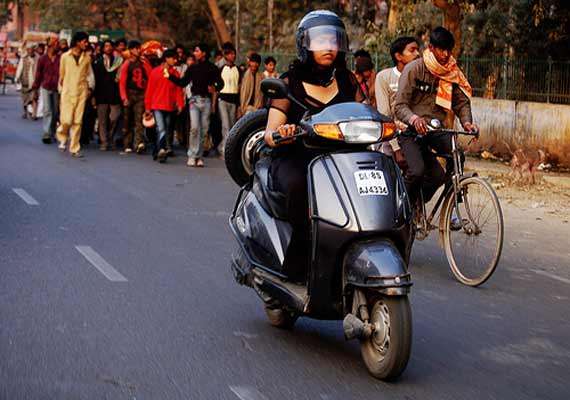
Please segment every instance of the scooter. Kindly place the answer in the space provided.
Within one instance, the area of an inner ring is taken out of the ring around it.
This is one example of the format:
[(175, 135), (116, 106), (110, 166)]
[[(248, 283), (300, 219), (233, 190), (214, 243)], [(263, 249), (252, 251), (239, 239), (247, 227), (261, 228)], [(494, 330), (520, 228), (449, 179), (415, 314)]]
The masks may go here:
[[(371, 375), (382, 380), (395, 380), (404, 370), (410, 357), (412, 334), (411, 310), (408, 297), (413, 282), (407, 268), (413, 239), (412, 212), (401, 173), (392, 158), (380, 153), (368, 150), (369, 145), (394, 138), (395, 124), (368, 105), (357, 103), (343, 103), (333, 105), (314, 115), (305, 114), (294, 137), (308, 146), (322, 150), (310, 163), (307, 174), (309, 199), (308, 217), (311, 221), (310, 257), (306, 279), (302, 284), (289, 279), (283, 267), (293, 228), (287, 220), (284, 196), (271, 188), (268, 157), (256, 161), (253, 175), (239, 192), (229, 223), (238, 245), (231, 262), (231, 268), (238, 283), (251, 287), (261, 298), (270, 323), (280, 328), (291, 328), (300, 315), (316, 319), (343, 320), (345, 339), (360, 339), (362, 359)], [(268, 98), (287, 98), (301, 105), (289, 92), (285, 83), (278, 79), (267, 79), (262, 82), (262, 90)], [(284, 140), (274, 133), (275, 142)]]

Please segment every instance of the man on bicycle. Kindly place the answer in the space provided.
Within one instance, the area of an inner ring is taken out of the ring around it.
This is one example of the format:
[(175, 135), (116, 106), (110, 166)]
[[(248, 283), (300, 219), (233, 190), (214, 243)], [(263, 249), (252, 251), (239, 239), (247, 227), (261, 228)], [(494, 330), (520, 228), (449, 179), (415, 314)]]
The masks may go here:
[(449, 154), (451, 150), (451, 139), (448, 134), (428, 133), (428, 122), (432, 119), (445, 120), (447, 111), (453, 111), (460, 121), (464, 129), (468, 131), (478, 130), (477, 125), (473, 124), (470, 101), (472, 90), (470, 85), (451, 54), (455, 41), (452, 33), (442, 27), (437, 27), (431, 32), (429, 46), (423, 53), (423, 57), (409, 63), (405, 67), (399, 79), (399, 86), (394, 105), (395, 117), (415, 130), (421, 136), (421, 140), (408, 136), (400, 136), (399, 143), (408, 166), (405, 176), (405, 182), (412, 206), (415, 205), (421, 188), (426, 202), (432, 197), (440, 186), (445, 183), (453, 167), (448, 162), (446, 174), (432, 151)]

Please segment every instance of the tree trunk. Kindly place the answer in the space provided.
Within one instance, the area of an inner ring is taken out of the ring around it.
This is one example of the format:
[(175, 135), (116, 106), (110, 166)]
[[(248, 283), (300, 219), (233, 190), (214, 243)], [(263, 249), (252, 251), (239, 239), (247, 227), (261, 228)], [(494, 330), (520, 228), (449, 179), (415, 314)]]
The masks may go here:
[(273, 50), (273, 19), (274, 1), (272, 0), (268, 0), (268, 26), (269, 36), (268, 34), (269, 39), (268, 48), (269, 46), (269, 51), (272, 52)]
[(16, 34), (17, 38), (23, 38), (25, 28), (24, 13), (24, 2), (22, 1), (16, 1), (16, 9), (17, 17)]
[(394, 34), (396, 31), (399, 19), (400, 9), (400, 2), (395, 0), (391, 0), (390, 5), (387, 24), (389, 33)]
[(485, 87), (485, 91), (483, 95), (483, 98), (490, 99), (494, 99), (496, 96), (496, 90), (499, 72), (498, 67), (494, 67), (492, 72), (487, 76)]
[(217, 47), (220, 48), (221, 48), (222, 44), (226, 42), (221, 42), (221, 40), (219, 32), (216, 28), (215, 23), (212, 16), (207, 10), (203, 8), (203, 10), (207, 17), (212, 27), (213, 30), (214, 28), (214, 33), (216, 37)]
[(461, 53), (462, 49), (461, 41), (462, 37), (461, 26), (462, 15), (460, 6), (458, 0), (432, 0), (433, 5), (438, 8), (441, 9), (444, 15), (444, 27), (450, 31), (454, 35), (455, 41), (455, 46), (453, 50), (453, 54), (455, 58), (458, 58)]
[(134, 19), (135, 27), (135, 33), (136, 37), (140, 40), (141, 38), (141, 16), (139, 12), (139, 7), (136, 1), (137, 0), (128, 0), (127, 5), (128, 3), (128, 13), (130, 14), (128, 17), (129, 20)]
[(220, 39), (222, 43), (229, 42), (231, 41), (231, 36), (229, 32), (228, 28), (222, 15), (218, 5), (217, 0), (208, 0), (207, 2), (217, 35)]
[(374, 0), (374, 24), (378, 27), (384, 28), (387, 24), (387, 19), (389, 11), (389, 8), (385, 0)]

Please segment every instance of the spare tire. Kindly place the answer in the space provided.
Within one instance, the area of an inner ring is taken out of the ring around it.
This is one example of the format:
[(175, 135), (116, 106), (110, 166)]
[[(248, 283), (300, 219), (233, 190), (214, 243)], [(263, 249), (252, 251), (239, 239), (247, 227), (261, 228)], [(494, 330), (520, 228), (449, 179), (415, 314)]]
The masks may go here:
[(226, 167), (233, 180), (241, 187), (247, 183), (254, 170), (255, 156), (260, 144), (264, 142), (264, 134), (267, 122), (268, 114), (268, 110), (264, 109), (260, 109), (249, 113), (238, 120), (228, 133), (224, 154)]

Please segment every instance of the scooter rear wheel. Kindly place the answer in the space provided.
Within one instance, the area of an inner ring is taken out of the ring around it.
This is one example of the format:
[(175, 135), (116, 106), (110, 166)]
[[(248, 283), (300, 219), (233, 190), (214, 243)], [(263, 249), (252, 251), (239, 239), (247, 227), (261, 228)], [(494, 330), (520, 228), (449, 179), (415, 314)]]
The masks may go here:
[(250, 113), (239, 119), (229, 132), (225, 147), (225, 162), (228, 172), (232, 178), (240, 187), (246, 184), (253, 173), (256, 159), (255, 153), (259, 145), (264, 142), (264, 135), (268, 113), (266, 109), (261, 109)]
[(375, 297), (370, 303), (370, 323), (376, 327), (370, 337), (361, 341), (361, 352), (363, 360), (370, 374), (379, 380), (393, 380), (400, 376), (406, 367), (410, 356), (411, 348), (412, 328), (411, 309), (407, 296), (399, 296), (397, 297)]
[(297, 314), (290, 312), (281, 307), (271, 307), (267, 306), (264, 306), (265, 312), (271, 325), (283, 329), (291, 329), (295, 323), (298, 318)]

